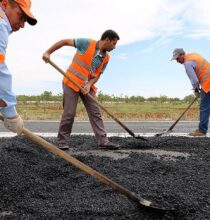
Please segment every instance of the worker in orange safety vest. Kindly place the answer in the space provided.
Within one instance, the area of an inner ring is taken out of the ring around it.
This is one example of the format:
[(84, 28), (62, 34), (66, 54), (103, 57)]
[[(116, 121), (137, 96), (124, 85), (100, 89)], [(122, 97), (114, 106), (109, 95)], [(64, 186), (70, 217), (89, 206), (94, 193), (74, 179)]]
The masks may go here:
[(191, 136), (200, 137), (205, 137), (208, 130), (208, 126), (210, 113), (210, 63), (204, 58), (200, 55), (196, 53), (190, 53), (186, 54), (184, 50), (181, 48), (176, 48), (175, 50), (174, 48), (172, 60), (177, 60), (177, 62), (184, 65), (187, 74), (190, 80), (194, 90), (194, 92), (196, 96), (200, 96), (200, 120), (198, 128), (194, 132), (190, 133)]
[[(50, 55), (55, 51), (64, 46), (68, 46), (78, 48), (69, 67), (66, 72), (68, 76), (78, 83), (82, 90), (72, 83), (68, 78), (64, 77), (63, 82), (63, 105), (64, 109), (61, 120), (58, 133), (58, 145), (60, 149), (64, 150), (68, 150), (70, 146), (69, 142), (69, 138), (71, 133), (77, 106), (79, 96), (80, 96), (86, 108), (93, 131), (94, 131), (97, 142), (100, 148), (107, 149), (112, 149), (114, 150), (119, 148), (118, 145), (108, 140), (107, 134), (105, 130), (104, 125), (101, 114), (98, 104), (91, 100), (86, 94), (91, 93), (89, 94), (96, 98), (96, 89), (95, 84), (98, 80), (105, 69), (108, 63), (110, 58), (108, 52), (112, 51), (115, 47), (119, 39), (118, 35), (115, 31), (111, 30), (107, 30), (102, 34), (101, 39), (97, 41), (95, 40), (84, 38), (71, 39), (67, 39), (59, 41), (50, 47), (43, 55), (43, 60), (47, 63), (50, 59)], [(72, 150), (72, 144), (71, 147)]]
[(8, 38), (10, 34), (24, 28), (25, 22), (27, 22), (31, 25), (36, 25), (37, 21), (30, 11), (31, 5), (31, 0), (0, 0), (0, 112), (4, 118), (4, 126), (8, 129), (18, 134), (22, 134), (23, 122), (21, 118), (18, 114), (16, 110), (16, 98), (12, 90), (12, 75), (7, 66), (5, 60), (7, 46), (8, 42)]

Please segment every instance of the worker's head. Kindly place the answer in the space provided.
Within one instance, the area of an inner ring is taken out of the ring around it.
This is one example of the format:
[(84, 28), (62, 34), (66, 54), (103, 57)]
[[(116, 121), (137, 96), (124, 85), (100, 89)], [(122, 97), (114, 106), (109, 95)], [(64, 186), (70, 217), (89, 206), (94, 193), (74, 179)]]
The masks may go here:
[(176, 48), (175, 50), (174, 48), (173, 55), (173, 56), (171, 60), (176, 60), (178, 63), (183, 64), (185, 61), (185, 51), (181, 48)]
[(20, 28), (24, 28), (24, 25), (26, 21), (31, 25), (34, 25), (38, 22), (30, 11), (31, 5), (31, 1), (29, 0), (0, 0), (0, 5), (4, 11), (10, 23), (13, 32), (14, 31), (18, 31)]
[(100, 40), (103, 42), (103, 50), (106, 51), (110, 52), (111, 50), (115, 49), (115, 47), (117, 43), (118, 40), (120, 39), (118, 34), (115, 31), (111, 30), (106, 30), (102, 35)]

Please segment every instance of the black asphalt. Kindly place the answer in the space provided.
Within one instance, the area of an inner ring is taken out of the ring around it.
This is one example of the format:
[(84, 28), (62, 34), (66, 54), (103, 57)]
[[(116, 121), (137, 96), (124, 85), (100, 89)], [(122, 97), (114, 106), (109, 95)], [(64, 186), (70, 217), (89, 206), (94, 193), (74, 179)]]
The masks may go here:
[[(198, 220), (209, 219), (210, 213), (210, 138), (164, 137), (152, 137), (146, 142), (132, 138), (111, 137), (111, 141), (121, 144), (122, 149), (133, 149), (146, 150), (150, 149), (188, 153), (191, 156), (185, 157), (180, 156), (174, 160), (161, 156), (159, 159), (152, 154), (140, 154), (133, 152), (130, 156), (123, 159), (114, 160), (108, 157), (94, 156), (87, 154), (83, 156), (79, 155), (75, 156), (79, 160), (95, 169), (114, 181), (122, 185), (132, 192), (162, 207), (175, 210), (160, 212), (142, 208), (124, 196), (101, 184), (92, 177), (63, 160), (46, 151), (40, 146), (23, 137), (1, 138), (0, 151), (0, 219), (44, 219), (118, 219), (146, 219), (150, 220), (165, 219), (194, 219)], [(70, 143), (76, 150), (88, 152), (89, 150), (98, 149), (93, 136), (73, 136)], [(54, 143), (55, 139), (52, 138), (47, 140)]]

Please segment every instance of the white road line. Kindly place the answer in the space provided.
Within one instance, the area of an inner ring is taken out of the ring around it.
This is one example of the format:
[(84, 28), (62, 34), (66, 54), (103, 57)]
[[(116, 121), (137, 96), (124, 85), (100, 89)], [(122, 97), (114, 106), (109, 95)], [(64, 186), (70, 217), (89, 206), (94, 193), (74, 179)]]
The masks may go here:
[[(107, 136), (110, 137), (116, 136), (119, 137), (132, 137), (127, 133), (108, 133)], [(44, 137), (57, 137), (57, 133), (40, 133), (34, 132), (34, 134)], [(161, 135), (164, 136), (177, 136), (192, 137), (187, 133), (171, 133), (166, 135)], [(9, 132), (0, 132), (0, 138), (3, 137), (12, 137), (16, 136), (16, 134)], [(135, 133), (136, 136), (151, 137), (158, 133)], [(94, 136), (94, 133), (72, 133), (72, 135), (89, 135)], [(209, 134), (208, 132), (207, 137), (210, 137), (210, 133)]]

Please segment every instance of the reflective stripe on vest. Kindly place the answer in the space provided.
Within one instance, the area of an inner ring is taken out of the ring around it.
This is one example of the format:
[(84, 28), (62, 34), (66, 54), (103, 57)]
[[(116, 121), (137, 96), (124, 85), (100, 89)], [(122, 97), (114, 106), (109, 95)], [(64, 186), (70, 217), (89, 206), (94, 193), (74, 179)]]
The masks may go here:
[(204, 67), (208, 62), (207, 60), (203, 58), (202, 63), (198, 71), (197, 75), (200, 76), (201, 72), (202, 72)]
[(202, 81), (201, 79), (200, 84), (202, 84), (207, 78), (210, 74), (210, 69), (208, 69), (208, 70), (202, 78)]
[(2, 53), (0, 53), (0, 64), (4, 63), (5, 59), (5, 55)]
[(74, 55), (73, 61), (74, 61), (80, 65), (81, 66), (90, 71), (91, 67), (88, 65), (87, 65), (80, 60), (75, 56)]
[[(4, 53), (0, 53), (0, 64), (4, 63), (5, 59), (5, 54)], [(4, 20), (4, 18), (2, 14), (3, 13), (0, 13), (0, 17)]]
[(67, 69), (74, 74), (76, 76), (85, 81), (89, 80), (87, 79), (89, 78), (84, 75), (75, 70), (74, 70), (71, 66)]
[(195, 61), (196, 63), (196, 68), (195, 72), (198, 78), (200, 84), (202, 88), (206, 93), (210, 91), (210, 63), (205, 59), (203, 57), (196, 53), (190, 53), (186, 55), (185, 61)]
[[(75, 80), (81, 87), (90, 79), (94, 77), (92, 76), (99, 76), (103, 66), (106, 62), (107, 64), (109, 60), (109, 56), (110, 55), (106, 54), (103, 60), (99, 66), (93, 74), (90, 70), (91, 70), (91, 68), (92, 62), (94, 58), (96, 47), (96, 41), (92, 40), (91, 39), (88, 47), (85, 53), (83, 54), (76, 53), (69, 68), (67, 70), (67, 75), (71, 78)], [(79, 91), (80, 89), (76, 86), (69, 80), (65, 77), (64, 76), (63, 83), (71, 88), (75, 91)], [(96, 88), (93, 84), (91, 88), (96, 92)]]

